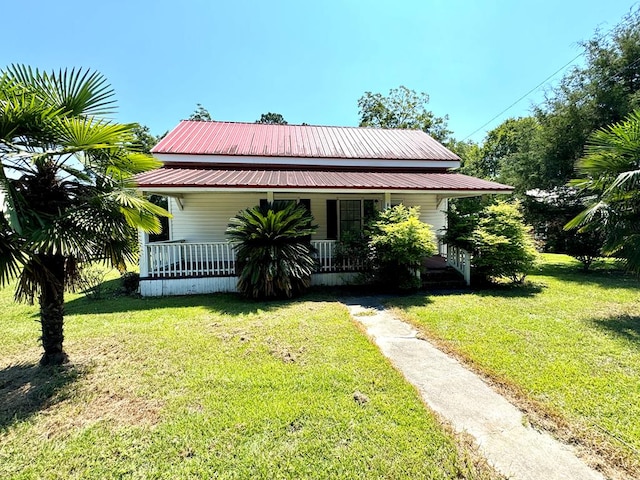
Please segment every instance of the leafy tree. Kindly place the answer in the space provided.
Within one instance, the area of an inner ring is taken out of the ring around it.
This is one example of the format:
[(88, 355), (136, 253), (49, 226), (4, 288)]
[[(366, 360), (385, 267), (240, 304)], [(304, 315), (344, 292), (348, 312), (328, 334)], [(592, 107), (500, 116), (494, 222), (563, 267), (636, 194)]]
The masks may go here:
[(42, 365), (65, 363), (68, 359), (63, 347), (64, 291), (77, 285), (82, 266), (101, 261), (120, 268), (137, 257), (128, 239), (132, 228), (139, 227), (151, 232), (159, 229), (158, 215), (169, 214), (145, 200), (136, 190), (132, 175), (158, 167), (156, 159), (132, 149), (134, 125), (115, 124), (104, 117), (114, 111), (113, 91), (99, 73), (81, 69), (46, 73), (23, 66), (13, 66), (0, 73), (0, 201), (4, 215), (0, 217), (0, 282), (3, 286), (17, 277), (16, 299), (32, 301), (39, 300), (44, 353), (40, 361)]
[(481, 145), (473, 141), (458, 141), (454, 139), (450, 139), (445, 146), (460, 157), (461, 161), (460, 173), (481, 178), (489, 178), (489, 175), (483, 164), (483, 154)]
[(550, 94), (544, 104), (536, 108), (536, 116), (541, 126), (541, 138), (542, 152), (539, 179), (536, 188), (548, 189), (566, 184), (574, 175), (574, 163), (583, 156), (586, 143), (592, 133), (613, 123), (621, 121), (635, 109), (640, 108), (640, 7), (636, 7), (609, 33), (596, 32), (593, 38), (582, 43), (586, 59), (585, 65), (573, 68)]
[(137, 123), (133, 124), (132, 131), (131, 129), (134, 138), (131, 146), (136, 150), (145, 153), (150, 154), (151, 150), (160, 140), (165, 135), (159, 136), (155, 136), (150, 133), (149, 127)]
[(580, 231), (598, 230), (606, 237), (602, 250), (604, 254), (621, 257), (629, 270), (640, 274), (640, 113), (640, 109), (629, 115), (625, 120), (599, 130), (592, 135), (586, 149), (586, 155), (577, 163), (577, 169), (582, 178), (571, 182), (574, 186), (593, 196), (593, 200), (588, 207), (567, 224), (567, 228), (581, 227)]
[(269, 112), (265, 114), (262, 114), (260, 118), (254, 123), (268, 124), (272, 124), (287, 125), (288, 123), (281, 114)]
[(471, 238), (473, 232), (481, 218), (484, 209), (496, 201), (493, 196), (484, 196), (482, 197), (476, 197), (452, 199), (449, 203), (449, 208), (446, 213), (447, 215), (447, 226), (443, 233), (442, 239), (445, 244), (455, 246), (471, 252), (473, 249), (473, 244)]
[(529, 272), (534, 268), (537, 258), (537, 253), (529, 231), (531, 229), (524, 224), (522, 215), (515, 204), (500, 202), (485, 208), (479, 221), (471, 236), (472, 248), (472, 266), (475, 271), (474, 273), (484, 279), (508, 277), (513, 283), (522, 283)]
[(237, 255), (238, 289), (245, 296), (256, 299), (290, 297), (300, 294), (310, 285), (310, 277), (316, 266), (309, 238), (316, 231), (317, 226), (312, 225), (313, 218), (305, 206), (301, 204), (289, 203), (285, 204), (275, 203), (250, 208), (242, 211), (232, 218), (226, 233), (234, 243)]
[(544, 250), (549, 252), (566, 253), (582, 262), (583, 270), (588, 271), (593, 262), (602, 256), (601, 249), (604, 242), (604, 237), (601, 232), (595, 229), (587, 229), (581, 232), (575, 230), (567, 231), (564, 227), (567, 223), (585, 208), (585, 195), (573, 188), (567, 187), (558, 187), (548, 191), (529, 191), (522, 203), (523, 210), (527, 219), (532, 222), (536, 238), (544, 243)]
[(425, 132), (441, 142), (445, 142), (451, 133), (447, 126), (448, 116), (442, 117), (436, 117), (427, 107), (430, 97), (425, 93), (418, 93), (403, 86), (391, 90), (387, 97), (379, 93), (366, 92), (358, 101), (360, 120), (360, 126), (369, 126), (383, 128), (419, 129)]
[[(463, 248), (472, 254), (473, 275), (478, 281), (485, 282), (493, 278), (507, 277), (516, 283), (521, 283), (534, 265), (537, 257), (533, 241), (529, 232), (530, 228), (525, 225), (523, 218), (516, 205), (496, 201), (490, 198), (479, 202), (474, 199), (459, 199), (450, 208), (448, 215), (448, 226), (443, 239), (446, 244)], [(457, 204), (462, 200), (462, 205)]]
[(202, 104), (198, 103), (195, 111), (190, 115), (189, 120), (196, 121), (212, 121), (212, 118), (208, 110), (204, 108)]
[(540, 154), (539, 133), (540, 127), (535, 117), (510, 118), (488, 133), (482, 148), (482, 164), (486, 178), (496, 179), (507, 184), (514, 186), (516, 194), (522, 194), (527, 190), (533, 188), (540, 184)]

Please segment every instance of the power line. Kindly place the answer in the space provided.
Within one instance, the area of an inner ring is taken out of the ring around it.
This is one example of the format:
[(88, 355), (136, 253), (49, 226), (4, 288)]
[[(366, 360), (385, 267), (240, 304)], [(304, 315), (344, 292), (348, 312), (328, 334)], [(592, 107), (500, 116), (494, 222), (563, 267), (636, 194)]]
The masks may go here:
[[(553, 73), (510, 105), (473, 132), (465, 137), (462, 141), (463, 141), (474, 135), (502, 115), (539, 88), (579, 58), (587, 53), (586, 48), (583, 51)], [(625, 18), (619, 24), (615, 25), (600, 38), (605, 39), (614, 32), (626, 24), (627, 26), (632, 22), (631, 14)], [(615, 74), (608, 78), (613, 79), (628, 69), (633, 67), (638, 63), (638, 59), (632, 64), (627, 66)], [(640, 1), (629, 9), (632, 13), (636, 7), (636, 12), (640, 12)]]
[(583, 51), (546, 78), (541, 82), (519, 98), (514, 102), (510, 105), (474, 131), (470, 134), (465, 137), (462, 141), (463, 141), (472, 136), (498, 118), (528, 96), (550, 80), (559, 73), (586, 53), (587, 52)]

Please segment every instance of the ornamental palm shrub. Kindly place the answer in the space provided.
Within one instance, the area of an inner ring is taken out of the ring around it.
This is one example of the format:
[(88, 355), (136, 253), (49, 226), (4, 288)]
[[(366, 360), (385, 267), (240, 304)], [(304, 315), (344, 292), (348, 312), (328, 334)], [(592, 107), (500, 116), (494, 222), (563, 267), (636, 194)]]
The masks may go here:
[(419, 207), (406, 208), (402, 204), (380, 212), (377, 218), (370, 226), (370, 249), (373, 254), (374, 276), (381, 285), (391, 286), (395, 290), (409, 290), (421, 287), (421, 280), (419, 276), (420, 267), (424, 258), (434, 255), (437, 251), (437, 247), (434, 234), (431, 226), (419, 220)]
[(64, 335), (64, 292), (78, 287), (83, 266), (96, 263), (122, 268), (136, 258), (138, 244), (131, 241), (139, 228), (149, 232), (160, 232), (159, 216), (169, 216), (168, 212), (145, 199), (136, 189), (134, 175), (161, 166), (160, 162), (134, 147), (134, 125), (116, 123), (109, 119), (115, 111), (114, 92), (100, 73), (82, 69), (45, 72), (17, 64), (0, 72), (0, 218), (0, 287), (16, 279), (16, 299), (39, 303), (43, 353), (41, 365), (56, 365), (69, 361), (63, 347)]
[(317, 228), (310, 213), (304, 205), (292, 203), (284, 204), (276, 203), (244, 209), (231, 219), (226, 233), (235, 245), (237, 261), (236, 270), (239, 276), (237, 287), (239, 292), (248, 297), (256, 299), (291, 297), (299, 294), (310, 285), (310, 278), (316, 266), (309, 237)]
[(640, 275), (640, 109), (636, 109), (622, 121), (597, 131), (591, 136), (585, 148), (585, 156), (576, 163), (577, 171), (581, 178), (570, 183), (592, 198), (591, 204), (566, 225), (567, 229), (579, 228), (580, 232), (598, 231), (603, 237), (602, 253), (622, 259), (627, 269)]
[(472, 252), (473, 257), (472, 262), (476, 275), (485, 280), (493, 278), (508, 278), (514, 283), (522, 283), (527, 275), (535, 266), (538, 255), (530, 232), (531, 228), (523, 223), (523, 217), (516, 205), (502, 202), (498, 202), (485, 208), (478, 223), (471, 236)]

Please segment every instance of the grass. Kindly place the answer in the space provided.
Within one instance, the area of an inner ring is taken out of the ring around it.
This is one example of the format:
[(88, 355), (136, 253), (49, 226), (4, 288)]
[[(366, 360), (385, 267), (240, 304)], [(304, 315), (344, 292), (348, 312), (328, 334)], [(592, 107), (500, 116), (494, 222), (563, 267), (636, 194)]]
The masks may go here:
[(422, 334), (504, 387), (530, 414), (533, 422), (555, 431), (566, 440), (578, 443), (600, 458), (603, 467), (614, 466), (640, 479), (640, 280), (609, 268), (586, 274), (579, 272), (578, 263), (569, 257), (558, 255), (545, 255), (540, 271), (529, 277), (529, 285), (519, 288), (502, 288), (458, 294), (420, 295), (396, 299), (391, 302)]
[(39, 357), (37, 308), (13, 303), (11, 288), (0, 290), (2, 349), (0, 360), (0, 478), (8, 478), (304, 478), (495, 478), (422, 404), (415, 390), (407, 384), (358, 328), (342, 305), (316, 296), (297, 301), (278, 303), (252, 303), (227, 295), (143, 299), (118, 296), (108, 289), (102, 299), (92, 300), (79, 295), (68, 296), (65, 347), (73, 362), (68, 367), (43, 369), (36, 366)]

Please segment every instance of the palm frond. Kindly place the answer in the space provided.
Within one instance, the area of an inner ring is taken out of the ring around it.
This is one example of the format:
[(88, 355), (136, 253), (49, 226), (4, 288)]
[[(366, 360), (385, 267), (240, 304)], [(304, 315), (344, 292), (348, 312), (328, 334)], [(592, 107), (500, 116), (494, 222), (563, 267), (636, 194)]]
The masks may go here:
[(22, 234), (22, 226), (17, 211), (15, 201), (15, 190), (12, 184), (6, 176), (3, 165), (0, 164), (0, 210), (9, 228), (19, 234)]
[(6, 223), (0, 221), (0, 286), (5, 286), (13, 279), (18, 277), (23, 266), (27, 261), (29, 257), (23, 248), (23, 239), (13, 231), (7, 227)]
[(67, 69), (49, 73), (34, 69), (29, 66), (12, 64), (6, 71), (8, 76), (24, 85), (28, 86), (38, 93), (43, 102), (63, 111), (66, 116), (100, 116), (114, 113), (115, 107), (114, 91), (100, 73), (86, 69)]
[(62, 147), (60, 154), (65, 154), (88, 150), (113, 149), (115, 145), (121, 145), (128, 141), (130, 135), (130, 131), (127, 125), (113, 123), (91, 117), (79, 117), (67, 118), (63, 117), (58, 119), (56, 127), (56, 138), (58, 142)]

